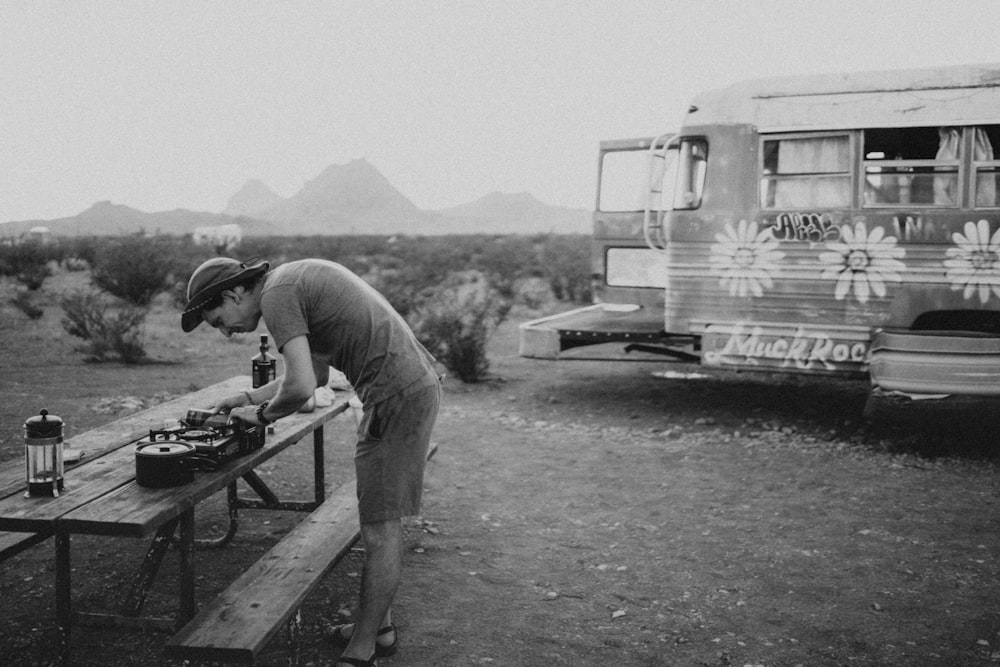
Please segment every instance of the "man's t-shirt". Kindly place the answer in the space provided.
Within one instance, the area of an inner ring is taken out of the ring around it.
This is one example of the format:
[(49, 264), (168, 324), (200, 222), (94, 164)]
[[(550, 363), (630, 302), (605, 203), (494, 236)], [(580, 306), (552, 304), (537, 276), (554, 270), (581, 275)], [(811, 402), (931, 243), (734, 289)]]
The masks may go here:
[(421, 380), (432, 382), (436, 376), (433, 358), (417, 340), (404, 320), (376, 290), (343, 266), (326, 260), (307, 259), (282, 264), (265, 276), (261, 300), (263, 318), (278, 350), (294, 337), (306, 334), (313, 357), (327, 358), (329, 365), (344, 372), (364, 404), (376, 403)]

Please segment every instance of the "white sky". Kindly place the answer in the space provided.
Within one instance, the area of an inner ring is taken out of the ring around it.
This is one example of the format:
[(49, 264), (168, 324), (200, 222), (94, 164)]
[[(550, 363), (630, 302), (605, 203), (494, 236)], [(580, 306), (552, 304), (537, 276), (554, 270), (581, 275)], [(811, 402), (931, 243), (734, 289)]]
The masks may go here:
[(606, 1), (474, 0), (277, 2), (164, 0), (160, 2), (0, 0), (0, 221), (54, 218), (75, 215), (101, 199), (151, 212), (179, 208), (219, 212), (248, 178), (260, 179), (280, 195), (288, 197), (327, 166), (365, 157), (421, 209), (437, 209), (465, 203), (493, 191), (531, 193), (550, 204), (590, 209), (594, 198), (596, 148), (600, 140), (654, 134), (676, 127), (694, 94), (749, 78), (778, 75), (1000, 62), (1000, 4), (991, 0), (610, 0)]

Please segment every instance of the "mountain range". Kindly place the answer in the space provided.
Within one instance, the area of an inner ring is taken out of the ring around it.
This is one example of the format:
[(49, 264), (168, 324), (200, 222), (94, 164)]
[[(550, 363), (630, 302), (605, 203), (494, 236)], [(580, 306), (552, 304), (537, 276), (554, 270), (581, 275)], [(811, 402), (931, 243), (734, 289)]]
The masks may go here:
[(99, 202), (75, 216), (50, 220), (31, 220), (0, 223), (0, 237), (18, 236), (35, 227), (46, 227), (54, 236), (119, 235), (141, 232), (174, 235), (190, 234), (200, 227), (240, 224), (244, 236), (370, 234), (441, 235), (448, 234), (532, 234), (536, 233), (585, 234), (590, 233), (590, 213), (584, 210), (547, 205), (529, 193), (491, 193), (469, 203), (441, 210), (422, 210), (401, 193), (372, 165), (364, 159), (356, 159), (345, 164), (329, 166), (290, 197), (284, 199), (259, 180), (250, 180), (232, 196), (221, 213), (202, 212), (179, 209), (157, 212), (146, 212), (109, 201)]

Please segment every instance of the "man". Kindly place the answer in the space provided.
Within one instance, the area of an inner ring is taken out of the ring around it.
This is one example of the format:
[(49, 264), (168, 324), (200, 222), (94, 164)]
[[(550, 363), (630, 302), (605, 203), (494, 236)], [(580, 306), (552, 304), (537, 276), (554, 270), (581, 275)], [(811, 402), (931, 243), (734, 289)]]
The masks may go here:
[(401, 518), (419, 513), (426, 455), (440, 400), (440, 383), (432, 358), (403, 320), (379, 293), (343, 266), (329, 261), (312, 259), (289, 262), (270, 271), (267, 261), (248, 265), (229, 258), (214, 258), (197, 267), (189, 280), (181, 327), (188, 333), (205, 321), (226, 336), (254, 331), (262, 318), (284, 362), (284, 376), (266, 385), (222, 400), (214, 409), (251, 424), (265, 425), (295, 412), (312, 397), (317, 387), (326, 386), (330, 366), (342, 370), (364, 405), (355, 457), (361, 533), (365, 549), (357, 623), (334, 627), (329, 638), (345, 648), (337, 663), (359, 667), (376, 664), (374, 659), (395, 653), (397, 639), (390, 608), (400, 580), (403, 545)]

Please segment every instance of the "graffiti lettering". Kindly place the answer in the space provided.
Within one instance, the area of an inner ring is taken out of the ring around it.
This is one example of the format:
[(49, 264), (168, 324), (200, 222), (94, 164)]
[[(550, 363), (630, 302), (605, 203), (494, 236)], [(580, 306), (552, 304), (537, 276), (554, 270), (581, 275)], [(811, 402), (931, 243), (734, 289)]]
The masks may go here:
[(774, 238), (783, 241), (802, 241), (819, 242), (839, 238), (839, 229), (829, 218), (827, 214), (809, 213), (780, 213), (774, 221), (769, 223)]
[(925, 241), (946, 238), (950, 238), (951, 233), (947, 224), (930, 216), (903, 214), (898, 214), (893, 217), (893, 224), (898, 238), (903, 241)]
[(746, 332), (741, 322), (732, 332), (720, 351), (705, 351), (706, 363), (743, 363), (749, 365), (760, 365), (764, 360), (780, 362), (779, 367), (795, 367), (802, 370), (817, 369), (836, 370), (838, 364), (859, 364), (864, 362), (868, 349), (867, 342), (837, 340), (826, 332), (807, 332), (800, 326), (792, 337), (765, 335), (761, 327), (757, 326)]
[(895, 215), (893, 219), (893, 223), (898, 237), (907, 240), (913, 239), (919, 235), (919, 231), (922, 226), (922, 219), (909, 215)]

